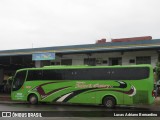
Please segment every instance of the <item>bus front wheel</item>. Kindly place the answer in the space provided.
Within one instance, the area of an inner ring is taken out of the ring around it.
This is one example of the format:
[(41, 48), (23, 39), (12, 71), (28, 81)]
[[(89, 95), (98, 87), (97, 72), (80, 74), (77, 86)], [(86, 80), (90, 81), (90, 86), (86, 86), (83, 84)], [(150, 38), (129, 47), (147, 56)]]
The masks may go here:
[(30, 104), (37, 104), (38, 102), (38, 98), (35, 94), (31, 94), (30, 96), (29, 94), (29, 99), (28, 100)]
[(103, 98), (103, 105), (108, 108), (114, 108), (116, 104), (116, 101), (114, 97), (110, 96), (107, 96)]

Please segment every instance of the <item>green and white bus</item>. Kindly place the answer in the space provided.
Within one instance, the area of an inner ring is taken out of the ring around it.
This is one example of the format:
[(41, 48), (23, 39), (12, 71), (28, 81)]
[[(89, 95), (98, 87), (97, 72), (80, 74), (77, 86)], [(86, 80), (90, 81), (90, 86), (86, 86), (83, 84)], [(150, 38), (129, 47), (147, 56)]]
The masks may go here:
[(36, 104), (39, 102), (54, 102), (67, 103), (94, 104), (98, 104), (96, 105), (102, 104), (107, 107), (113, 107), (116, 105), (121, 105), (152, 104), (154, 100), (154, 92), (153, 94), (154, 86), (153, 69), (151, 65), (129, 65), (127, 66), (48, 66), (40, 68), (30, 68), (22, 69), (18, 70), (13, 78), (12, 88), (11, 95), (12, 100), (28, 101), (32, 104)]

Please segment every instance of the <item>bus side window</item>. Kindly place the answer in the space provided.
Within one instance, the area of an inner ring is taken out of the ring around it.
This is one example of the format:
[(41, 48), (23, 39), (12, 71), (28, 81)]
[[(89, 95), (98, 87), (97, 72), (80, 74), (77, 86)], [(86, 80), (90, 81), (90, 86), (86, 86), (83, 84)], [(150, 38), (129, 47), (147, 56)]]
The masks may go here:
[(149, 77), (149, 68), (147, 67), (134, 67), (132, 68), (113, 68), (111, 74), (111, 80), (136, 80), (145, 79)]
[(64, 80), (64, 71), (60, 69), (61, 70), (53, 69), (51, 70), (43, 70), (43, 80)]
[(43, 74), (42, 75), (42, 70), (29, 70), (28, 72), (27, 81), (38, 80), (42, 80)]

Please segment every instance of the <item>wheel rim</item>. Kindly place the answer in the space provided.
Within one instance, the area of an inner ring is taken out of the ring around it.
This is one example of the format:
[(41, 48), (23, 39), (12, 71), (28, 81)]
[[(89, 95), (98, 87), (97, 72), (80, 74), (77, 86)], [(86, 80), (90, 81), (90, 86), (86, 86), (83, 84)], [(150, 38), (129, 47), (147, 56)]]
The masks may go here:
[(112, 100), (107, 100), (106, 103), (107, 108), (108, 107), (112, 107), (113, 105), (113, 104)]
[(34, 104), (34, 102), (35, 104), (37, 100), (35, 96), (32, 96), (30, 99), (30, 103)]

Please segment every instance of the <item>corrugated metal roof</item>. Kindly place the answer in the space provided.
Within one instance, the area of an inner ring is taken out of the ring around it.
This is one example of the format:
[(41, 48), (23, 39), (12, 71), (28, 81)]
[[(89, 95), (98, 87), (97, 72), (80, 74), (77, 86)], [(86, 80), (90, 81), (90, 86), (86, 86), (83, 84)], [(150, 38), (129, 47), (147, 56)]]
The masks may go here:
[(113, 42), (102, 44), (94, 44), (76, 45), (67, 46), (49, 47), (38, 48), (30, 49), (24, 49), (8, 50), (4, 50), (0, 51), (0, 56), (4, 56), (21, 55), (26, 55), (39, 52), (47, 52), (64, 53), (69, 53), (86, 52), (91, 52), (108, 51), (113, 51), (118, 50), (116, 51), (130, 50), (134, 50), (141, 49), (139, 50), (148, 49), (159, 49), (160, 47), (160, 39), (155, 39), (151, 40), (145, 40), (139, 41), (121, 42)]

